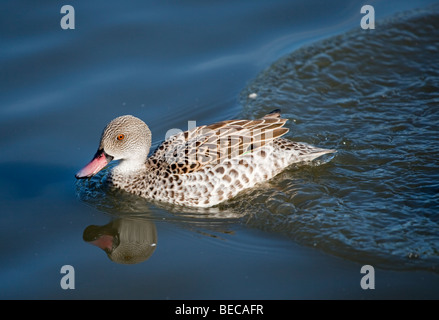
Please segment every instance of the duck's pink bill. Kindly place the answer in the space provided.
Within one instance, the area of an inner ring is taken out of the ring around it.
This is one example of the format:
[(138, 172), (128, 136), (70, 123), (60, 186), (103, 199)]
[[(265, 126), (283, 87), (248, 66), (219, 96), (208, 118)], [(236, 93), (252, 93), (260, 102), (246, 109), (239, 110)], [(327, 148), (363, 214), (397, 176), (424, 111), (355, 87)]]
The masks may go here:
[(107, 157), (106, 157), (104, 152), (98, 152), (92, 160), (83, 168), (79, 171), (77, 173), (75, 176), (78, 179), (86, 178), (94, 176), (97, 173), (105, 167), (108, 163)]
[(112, 250), (113, 246), (113, 241), (114, 237), (110, 235), (103, 235), (101, 236), (95, 240), (91, 241), (90, 243), (108, 252), (109, 252)]

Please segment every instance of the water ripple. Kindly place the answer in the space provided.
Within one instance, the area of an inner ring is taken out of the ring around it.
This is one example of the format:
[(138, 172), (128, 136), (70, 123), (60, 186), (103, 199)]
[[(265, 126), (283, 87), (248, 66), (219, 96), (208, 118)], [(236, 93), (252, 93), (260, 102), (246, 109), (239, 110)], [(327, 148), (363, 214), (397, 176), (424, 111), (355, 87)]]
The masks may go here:
[(270, 190), (252, 190), (230, 204), (246, 214), (246, 223), (261, 229), (284, 233), (303, 244), (320, 248), (324, 251), (357, 261), (394, 269), (407, 268), (437, 270), (439, 259), (439, 71), (439, 6), (402, 14), (379, 24), (375, 30), (355, 30), (300, 49), (276, 62), (258, 76), (242, 93), (241, 99), (246, 117), (258, 117), (275, 108), (281, 108), (290, 121), (290, 139), (312, 143), (321, 147), (336, 148), (339, 152), (332, 161), (321, 166), (293, 168), (272, 181)]

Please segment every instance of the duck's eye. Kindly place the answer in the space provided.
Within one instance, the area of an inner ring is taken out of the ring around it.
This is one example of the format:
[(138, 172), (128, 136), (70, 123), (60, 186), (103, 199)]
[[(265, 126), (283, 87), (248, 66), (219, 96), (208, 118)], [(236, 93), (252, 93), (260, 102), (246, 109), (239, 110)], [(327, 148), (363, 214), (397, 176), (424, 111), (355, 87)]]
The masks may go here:
[(120, 134), (117, 136), (117, 140), (121, 141), (122, 140), (123, 140), (125, 136), (123, 135), (125, 134)]

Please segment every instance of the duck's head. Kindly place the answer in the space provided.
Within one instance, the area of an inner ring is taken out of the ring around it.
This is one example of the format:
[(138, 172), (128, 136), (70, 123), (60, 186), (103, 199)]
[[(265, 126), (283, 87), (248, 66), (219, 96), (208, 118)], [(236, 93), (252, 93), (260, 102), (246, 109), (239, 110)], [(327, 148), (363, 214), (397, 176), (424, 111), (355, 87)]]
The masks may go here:
[(120, 164), (117, 166), (117, 170), (128, 172), (137, 170), (143, 166), (146, 160), (151, 144), (151, 133), (148, 127), (142, 120), (130, 115), (125, 115), (114, 119), (106, 126), (102, 134), (99, 147), (95, 155), (89, 164), (88, 164), (75, 175), (78, 179), (91, 177), (97, 173), (113, 160), (121, 160)]

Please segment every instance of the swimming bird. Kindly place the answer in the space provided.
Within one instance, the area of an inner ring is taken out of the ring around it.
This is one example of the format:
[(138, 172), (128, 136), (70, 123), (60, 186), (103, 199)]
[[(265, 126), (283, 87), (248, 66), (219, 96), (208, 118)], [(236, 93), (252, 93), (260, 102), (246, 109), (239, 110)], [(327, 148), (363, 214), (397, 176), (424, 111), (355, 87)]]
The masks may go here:
[(228, 120), (208, 125), (199, 126), (187, 131), (178, 133), (170, 137), (160, 144), (154, 152), (148, 157), (151, 145), (151, 132), (147, 125), (140, 119), (131, 115), (119, 116), (106, 125), (101, 136), (99, 147), (91, 162), (76, 174), (76, 178), (81, 179), (93, 176), (114, 160), (121, 160), (109, 172), (106, 182), (113, 186), (147, 199), (162, 201), (174, 204), (195, 207), (211, 207), (234, 197), (240, 192), (272, 178), (292, 164), (300, 162), (307, 162), (326, 154), (335, 152), (335, 150), (319, 148), (303, 143), (295, 142), (281, 137), (290, 130), (283, 127), (287, 120), (282, 118), (279, 110), (275, 110), (259, 119), (253, 120)]

